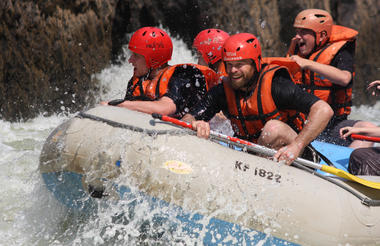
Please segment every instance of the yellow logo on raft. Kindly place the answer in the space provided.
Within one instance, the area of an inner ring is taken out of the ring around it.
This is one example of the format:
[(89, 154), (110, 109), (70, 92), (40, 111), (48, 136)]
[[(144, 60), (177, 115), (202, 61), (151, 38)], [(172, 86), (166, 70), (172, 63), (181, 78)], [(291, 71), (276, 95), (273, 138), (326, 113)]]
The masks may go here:
[(192, 168), (187, 164), (179, 161), (173, 160), (168, 160), (170, 161), (166, 161), (163, 165), (163, 167), (177, 174), (189, 174), (192, 172)]

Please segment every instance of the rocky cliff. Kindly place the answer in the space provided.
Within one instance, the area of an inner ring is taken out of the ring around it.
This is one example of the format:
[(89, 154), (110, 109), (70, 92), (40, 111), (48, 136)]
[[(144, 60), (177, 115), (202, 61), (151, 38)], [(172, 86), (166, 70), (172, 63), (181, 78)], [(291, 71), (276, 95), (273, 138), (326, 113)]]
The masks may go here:
[(217, 27), (231, 33), (242, 32), (252, 32), (260, 38), (266, 56), (281, 56), (285, 54), (287, 44), (292, 35), (292, 23), (295, 16), (300, 10), (307, 8), (323, 8), (330, 11), (338, 24), (356, 28), (360, 33), (357, 45), (356, 67), (357, 73), (354, 90), (356, 104), (370, 103), (364, 85), (375, 79), (380, 79), (380, 50), (378, 46), (380, 39), (378, 28), (380, 21), (380, 2), (375, 0), (357, 1), (353, 0), (317, 1), (304, 0), (290, 1), (268, 0), (170, 0), (164, 1), (142, 0), (78, 0), (74, 1), (54, 0), (50, 1), (36, 0), (2, 0), (0, 4), (0, 118), (13, 121), (31, 118), (41, 113), (46, 115), (56, 112), (74, 112), (92, 105), (99, 90), (98, 83), (92, 75), (100, 71), (119, 55), (122, 45), (128, 42), (125, 34), (132, 32), (142, 26), (156, 26), (160, 24), (169, 30), (172, 35), (179, 36), (190, 46), (195, 35), (204, 28)]

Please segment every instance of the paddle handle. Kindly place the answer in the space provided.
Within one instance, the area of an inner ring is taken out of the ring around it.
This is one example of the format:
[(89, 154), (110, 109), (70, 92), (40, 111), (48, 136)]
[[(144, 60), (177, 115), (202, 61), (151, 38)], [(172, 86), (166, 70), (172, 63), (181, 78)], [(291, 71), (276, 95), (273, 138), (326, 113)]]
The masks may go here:
[(155, 113), (152, 113), (152, 117), (156, 119), (161, 119), (159, 120), (170, 122), (177, 125), (187, 128), (192, 129), (193, 131), (192, 125), (186, 122), (179, 120), (178, 119), (163, 115)]
[(356, 134), (351, 134), (351, 138), (357, 140), (363, 140), (375, 142), (380, 142), (380, 137), (375, 137), (362, 135)]
[[(230, 136), (225, 135), (217, 132), (211, 131), (210, 132), (210, 137), (216, 140), (226, 142), (231, 142), (236, 143), (242, 145), (239, 147), (243, 147), (245, 146), (252, 151), (261, 154), (268, 156), (273, 156), (276, 152), (276, 151), (270, 148), (252, 143), (252, 142), (248, 141), (238, 138)], [(194, 130), (192, 127), (192, 125), (186, 122), (167, 116), (155, 113), (153, 113), (152, 116), (154, 118), (159, 119), (163, 121), (170, 122), (176, 125), (177, 125)], [(303, 165), (316, 169), (321, 169), (322, 165), (301, 158), (297, 158), (295, 161)]]
[[(153, 113), (152, 116), (154, 118), (169, 122), (187, 128), (194, 130), (191, 124), (178, 119), (163, 115), (155, 113)], [(246, 145), (255, 146), (257, 145), (248, 141), (238, 138), (221, 134), (213, 131), (210, 131), (210, 136), (213, 137), (217, 136), (220, 138), (222, 138), (230, 140), (230, 141)]]

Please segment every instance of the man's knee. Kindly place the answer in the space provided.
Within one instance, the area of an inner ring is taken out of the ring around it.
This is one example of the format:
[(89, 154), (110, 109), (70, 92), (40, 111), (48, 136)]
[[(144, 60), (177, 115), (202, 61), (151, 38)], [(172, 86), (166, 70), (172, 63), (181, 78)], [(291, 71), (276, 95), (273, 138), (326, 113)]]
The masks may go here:
[(364, 153), (368, 152), (367, 151), (366, 148), (357, 148), (359, 149), (354, 149), (351, 153), (350, 159), (351, 158), (362, 157)]
[(264, 126), (262, 132), (259, 139), (258, 143), (261, 144), (274, 147), (279, 147), (285, 145), (291, 141), (291, 140), (297, 136), (297, 134), (285, 123), (281, 121), (277, 120), (269, 120)]
[(264, 126), (261, 134), (263, 137), (272, 138), (277, 138), (280, 134), (283, 128), (282, 124), (284, 124), (280, 121), (276, 120), (269, 120)]
[(353, 150), (350, 156), (349, 161), (348, 171), (353, 174), (357, 176), (360, 172), (361, 166), (363, 165), (362, 156), (363, 158), (363, 153), (364, 153), (367, 151), (363, 148), (360, 148)]
[(357, 175), (380, 175), (380, 165), (378, 149), (376, 148), (358, 148), (353, 151), (350, 156), (349, 163), (348, 171), (352, 174)]

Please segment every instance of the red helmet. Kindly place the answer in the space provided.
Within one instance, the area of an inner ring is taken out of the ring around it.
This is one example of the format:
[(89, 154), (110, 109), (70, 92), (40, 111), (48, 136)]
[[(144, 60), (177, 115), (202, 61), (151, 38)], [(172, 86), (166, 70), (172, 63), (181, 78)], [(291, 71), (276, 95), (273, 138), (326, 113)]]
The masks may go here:
[(320, 33), (324, 31), (326, 32), (328, 39), (331, 35), (331, 33), (333, 22), (333, 20), (331, 16), (327, 11), (319, 9), (307, 9), (302, 11), (296, 16), (293, 27), (294, 26), (296, 28), (300, 28), (309, 29), (315, 32), (316, 36), (316, 41), (320, 42), (319, 41), (320, 37)]
[(247, 33), (240, 33), (231, 36), (226, 40), (223, 46), (223, 50), (222, 55), (224, 62), (229, 61), (236, 61), (246, 59), (252, 59), (256, 66), (257, 71), (260, 71), (261, 49), (259, 41), (253, 34)]
[(173, 45), (171, 40), (168, 34), (164, 31), (158, 28), (154, 27), (144, 27), (137, 30), (132, 36), (130, 40), (128, 48), (133, 52), (144, 56), (147, 64), (148, 68), (157, 68), (169, 61), (171, 58), (173, 49)]
[(193, 43), (193, 47), (197, 49), (201, 54), (204, 60), (209, 64), (213, 64), (220, 60), (222, 56), (222, 47), (224, 43), (224, 42), (229, 36), (229, 34), (219, 29), (208, 29), (201, 31), (195, 38)]

